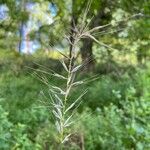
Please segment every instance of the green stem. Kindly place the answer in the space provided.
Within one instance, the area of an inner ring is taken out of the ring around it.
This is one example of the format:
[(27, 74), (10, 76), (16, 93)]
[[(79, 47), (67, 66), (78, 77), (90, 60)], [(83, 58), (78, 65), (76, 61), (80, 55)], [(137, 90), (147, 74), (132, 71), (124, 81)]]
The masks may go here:
[[(63, 150), (63, 145), (62, 141), (64, 140), (64, 126), (63, 128), (65, 116), (66, 105), (69, 93), (70, 93), (71, 87), (72, 73), (72, 69), (73, 55), (72, 56), (70, 59), (68, 70), (67, 80), (66, 87), (66, 93), (64, 97), (63, 107), (62, 112), (62, 119), (60, 120), (61, 124), (61, 130), (62, 130), (60, 134), (60, 143), (61, 141), (60, 146), (60, 150)], [(75, 45), (73, 45), (72, 50), (76, 49), (75, 48)]]

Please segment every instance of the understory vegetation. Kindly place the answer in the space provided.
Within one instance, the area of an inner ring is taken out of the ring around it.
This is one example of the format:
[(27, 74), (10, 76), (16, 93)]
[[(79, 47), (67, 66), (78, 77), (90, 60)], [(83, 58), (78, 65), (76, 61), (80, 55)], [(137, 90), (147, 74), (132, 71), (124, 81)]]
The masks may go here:
[[(148, 64), (146, 66), (133, 68), (120, 75), (115, 74), (111, 72), (106, 74), (100, 72), (90, 74), (95, 74), (99, 77), (94, 81), (82, 85), (73, 91), (71, 99), (75, 99), (79, 94), (79, 92), (85, 89), (88, 89), (88, 93), (82, 98), (82, 102), (75, 116), (75, 122), (71, 128), (72, 135), (69, 139), (68, 145), (66, 142), (66, 149), (80, 149), (82, 148), (90, 150), (106, 150), (111, 148), (113, 150), (125, 150), (129, 149), (144, 150), (149, 150), (150, 148), (150, 95), (149, 91), (150, 89), (150, 68)], [(40, 59), (23, 56), (11, 56), (7, 54), (10, 59), (5, 60), (5, 58), (0, 60), (0, 70), (1, 68), (0, 78), (0, 149), (5, 150), (11, 149), (18, 150), (28, 150), (57, 149), (57, 144), (58, 138), (55, 131), (55, 127), (53, 123), (54, 120), (50, 110), (42, 105), (39, 101), (41, 100), (40, 91), (47, 90), (44, 84), (37, 79), (29, 68), (31, 67), (37, 70), (42, 69), (38, 64), (44, 65), (44, 62), (50, 69), (52, 64), (56, 66), (57, 70), (63, 74), (61, 67), (61, 65), (48, 58)], [(60, 85), (64, 82), (59, 82), (52, 77), (49, 77), (49, 83)], [(84, 79), (89, 78), (90, 75), (79, 74), (77, 78), (82, 79), (84, 75)], [(19, 61), (23, 59), (25, 61)], [(46, 62), (42, 60), (48, 60)]]

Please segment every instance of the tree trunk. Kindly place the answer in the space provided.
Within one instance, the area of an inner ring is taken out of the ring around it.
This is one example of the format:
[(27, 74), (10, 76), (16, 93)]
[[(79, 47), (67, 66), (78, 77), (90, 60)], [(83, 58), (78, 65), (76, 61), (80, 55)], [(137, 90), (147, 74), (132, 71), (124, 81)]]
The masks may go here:
[(18, 50), (20, 54), (21, 52), (22, 46), (23, 32), (23, 23), (21, 21), (20, 25), (19, 34), (19, 45)]
[[(24, 23), (21, 19), (19, 31), (19, 45), (18, 49), (19, 53), (21, 53), (22, 45), (23, 35), (23, 31)], [(25, 0), (21, 0), (20, 5), (21, 12), (25, 11)]]
[[(83, 44), (80, 50), (81, 54), (82, 61), (85, 65), (86, 64), (84, 68), (84, 70), (89, 71), (93, 71), (95, 66), (95, 60), (94, 58), (92, 49), (93, 45), (93, 40), (88, 38), (87, 39), (83, 39), (82, 42)], [(103, 19), (106, 19), (106, 17), (108, 18), (109, 16), (106, 16), (105, 11), (104, 13), (105, 8), (107, 5), (107, 1), (108, 0), (104, 1), (102, 5), (104, 5), (100, 7), (100, 9), (97, 14), (92, 20), (91, 24), (89, 25), (89, 29), (91, 29), (98, 26), (103, 25)]]
[[(70, 37), (70, 43), (71, 41), (70, 45), (69, 56), (70, 59), (72, 56), (73, 52), (74, 38), (74, 31), (77, 23), (77, 19), (72, 9), (72, 13), (71, 24)], [(73, 6), (72, 5), (72, 7), (73, 7)]]
[(69, 38), (70, 42), (69, 53), (69, 58), (72, 59), (71, 64), (72, 62), (71, 67), (75, 66), (74, 65), (74, 62), (75, 58), (74, 53), (75, 55), (75, 51), (74, 47), (75, 49), (74, 45), (75, 41), (74, 37), (76, 25), (77, 25), (77, 19), (78, 21), (77, 16), (75, 13), (74, 6), (75, 8), (75, 0), (72, 0), (72, 10), (71, 14), (72, 12), (70, 27), (71, 25), (70, 33), (70, 37)]
[(84, 67), (84, 71), (92, 71), (93, 70), (95, 65), (93, 64), (95, 64), (95, 60), (92, 52), (93, 41), (91, 39), (87, 38), (88, 39), (84, 39), (82, 40), (83, 44), (83, 45), (80, 50), (81, 52), (82, 64), (83, 62)]

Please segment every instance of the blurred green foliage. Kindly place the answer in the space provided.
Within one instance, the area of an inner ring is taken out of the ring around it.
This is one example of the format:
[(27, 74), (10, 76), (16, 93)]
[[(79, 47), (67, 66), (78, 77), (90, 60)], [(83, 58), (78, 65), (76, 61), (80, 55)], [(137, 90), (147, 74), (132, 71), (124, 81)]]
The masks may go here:
[[(83, 98), (79, 111), (76, 115), (77, 120), (72, 129), (73, 132), (78, 131), (72, 138), (70, 142), (74, 149), (79, 149), (79, 143), (76, 139), (80, 139), (81, 133), (83, 136), (85, 149), (92, 150), (100, 150), (98, 149), (107, 150), (107, 149), (118, 150), (134, 149), (141, 150), (149, 150), (150, 146), (149, 144), (150, 138), (150, 95), (149, 91), (150, 87), (150, 76), (149, 66), (142, 68), (137, 67), (133, 69), (128, 70), (122, 74), (113, 74), (113, 72), (97, 76), (101, 77), (95, 81), (90, 82), (73, 91), (72, 100), (78, 96), (78, 92), (87, 88), (88, 92)], [(24, 56), (14, 55), (16, 54), (8, 55), (6, 52), (1, 59), (0, 88), (0, 149), (6, 150), (9, 149), (25, 150), (32, 149), (42, 150), (47, 148), (52, 150), (57, 148), (57, 137), (54, 128), (53, 119), (50, 111), (38, 101), (41, 100), (40, 91), (46, 89), (45, 85), (39, 81), (36, 77), (32, 77), (33, 70), (29, 68), (23, 68), (26, 66), (36, 69), (44, 69), (39, 66), (32, 63), (35, 58), (31, 58)], [(51, 69), (51, 63), (48, 66), (48, 62), (53, 62), (58, 68), (61, 67), (50, 59), (45, 62), (46, 58), (42, 61), (42, 57), (39, 63)], [(53, 84), (63, 84), (50, 77), (49, 82)], [(87, 78), (94, 73), (87, 75), (81, 75), (77, 78)], [(15, 67), (20, 69), (12, 71)]]

